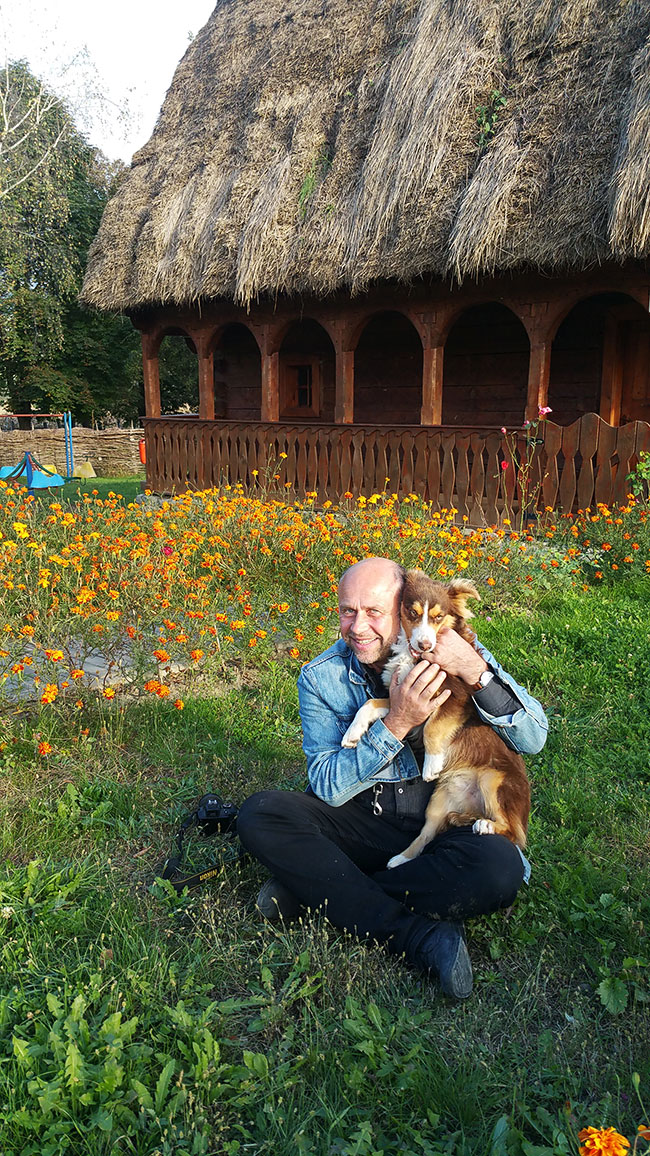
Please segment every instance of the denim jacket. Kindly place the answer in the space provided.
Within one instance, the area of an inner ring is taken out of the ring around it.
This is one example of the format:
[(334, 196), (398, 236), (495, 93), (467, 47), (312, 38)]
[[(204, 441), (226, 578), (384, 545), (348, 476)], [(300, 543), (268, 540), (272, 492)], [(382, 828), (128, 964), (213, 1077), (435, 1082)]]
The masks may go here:
[[(303, 747), (306, 757), (310, 786), (316, 795), (332, 806), (340, 806), (359, 793), (378, 783), (393, 783), (417, 777), (421, 773), (411, 747), (394, 736), (381, 719), (374, 722), (354, 749), (341, 748), (341, 740), (357, 711), (372, 694), (362, 665), (343, 641), (339, 641), (302, 668), (298, 681), (299, 704), (303, 731)], [(497, 732), (510, 748), (520, 753), (537, 753), (545, 743), (548, 725), (542, 706), (508, 675), (488, 651), (477, 642), (477, 648), (489, 667), (514, 694), (522, 707), (513, 714), (495, 718), (489, 716), (475, 703), (479, 716)]]

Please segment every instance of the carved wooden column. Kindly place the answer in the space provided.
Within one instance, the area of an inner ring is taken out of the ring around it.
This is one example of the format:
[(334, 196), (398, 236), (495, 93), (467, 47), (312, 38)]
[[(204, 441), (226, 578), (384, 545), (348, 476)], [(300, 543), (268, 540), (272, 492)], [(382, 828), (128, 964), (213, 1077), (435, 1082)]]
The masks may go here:
[(520, 317), (526, 325), (530, 341), (529, 368), (525, 420), (534, 421), (538, 419), (540, 407), (545, 407), (548, 403), (548, 399), (552, 345), (552, 338), (549, 320), (548, 302), (535, 302), (530, 307), (526, 317)]
[(442, 307), (433, 312), (423, 312), (418, 315), (423, 346), (422, 400), (420, 421), (422, 425), (437, 426), (442, 424), (444, 356), (444, 346), (451, 319), (451, 311)]
[(150, 334), (144, 332), (141, 334), (145, 404), (145, 412), (147, 417), (155, 418), (161, 415), (160, 387), (158, 353), (158, 344)]
[(423, 351), (423, 371), (421, 416), (420, 421), (422, 425), (432, 425), (436, 426), (442, 424), (442, 403), (443, 381), (444, 345), (441, 343), (433, 346), (424, 346)]
[(549, 339), (531, 341), (529, 361), (529, 371), (525, 419), (531, 421), (537, 420), (540, 407), (547, 406), (550, 375), (550, 368), (552, 344)]
[(342, 350), (337, 342), (336, 351), (336, 391), (334, 420), (336, 424), (351, 424), (354, 420), (354, 350)]
[(199, 412), (199, 420), (214, 420), (215, 414), (214, 379), (214, 356), (212, 347), (207, 334), (202, 334), (194, 337), (198, 362)]
[(279, 351), (273, 348), (271, 331), (267, 325), (259, 330), (261, 354), (261, 421), (266, 422), (278, 422), (280, 406)]

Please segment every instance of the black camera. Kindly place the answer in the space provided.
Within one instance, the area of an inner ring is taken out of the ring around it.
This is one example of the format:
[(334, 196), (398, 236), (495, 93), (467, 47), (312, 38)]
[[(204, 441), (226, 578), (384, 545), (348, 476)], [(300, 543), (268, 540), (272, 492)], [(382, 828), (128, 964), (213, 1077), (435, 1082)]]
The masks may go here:
[(238, 810), (237, 806), (229, 801), (225, 803), (216, 793), (210, 793), (200, 797), (196, 809), (182, 822), (176, 838), (176, 854), (167, 858), (158, 871), (162, 878), (169, 880), (174, 888), (180, 893), (186, 888), (191, 889), (217, 876), (221, 868), (220, 862), (190, 876), (179, 878), (184, 851), (184, 836), (191, 827), (199, 828), (201, 836), (224, 835), (235, 835)]
[(195, 815), (196, 825), (202, 828), (202, 833), (207, 836), (215, 834), (229, 834), (235, 830), (238, 811), (237, 806), (230, 802), (224, 802), (217, 794), (206, 794), (199, 799)]

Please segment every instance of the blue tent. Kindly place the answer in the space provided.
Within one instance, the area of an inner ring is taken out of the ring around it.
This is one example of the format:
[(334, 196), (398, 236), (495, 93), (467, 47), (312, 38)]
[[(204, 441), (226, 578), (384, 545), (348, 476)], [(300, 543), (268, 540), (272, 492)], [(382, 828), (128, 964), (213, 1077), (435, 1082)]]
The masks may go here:
[(16, 481), (26, 485), (29, 490), (45, 489), (64, 485), (65, 479), (59, 474), (44, 467), (32, 457), (30, 452), (26, 451), (17, 465), (0, 467), (0, 478)]

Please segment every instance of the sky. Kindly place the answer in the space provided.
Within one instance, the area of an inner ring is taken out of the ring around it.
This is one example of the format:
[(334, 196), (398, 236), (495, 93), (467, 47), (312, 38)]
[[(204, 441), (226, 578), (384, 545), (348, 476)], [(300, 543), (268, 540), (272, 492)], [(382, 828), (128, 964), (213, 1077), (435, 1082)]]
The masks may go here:
[(173, 74), (190, 41), (208, 20), (217, 0), (181, 0), (181, 4), (154, 0), (110, 0), (106, 3), (79, 0), (0, 0), (0, 64), (9, 59), (26, 59), (33, 71), (69, 102), (77, 124), (92, 145), (101, 149), (111, 159), (129, 162), (134, 152), (149, 139)]

